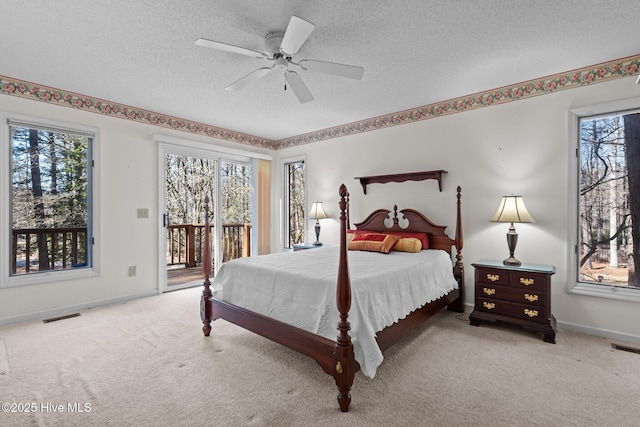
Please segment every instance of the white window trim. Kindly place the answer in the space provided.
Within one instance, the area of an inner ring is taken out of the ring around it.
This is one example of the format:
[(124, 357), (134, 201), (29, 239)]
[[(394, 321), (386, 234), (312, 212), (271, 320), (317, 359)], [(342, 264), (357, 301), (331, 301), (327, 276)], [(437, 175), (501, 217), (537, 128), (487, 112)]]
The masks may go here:
[(152, 134), (151, 137), (154, 142), (167, 144), (190, 149), (199, 150), (210, 155), (213, 153), (222, 158), (239, 162), (245, 162), (250, 163), (252, 158), (272, 161), (274, 158), (270, 155), (253, 151), (237, 149), (199, 141), (175, 137), (159, 134)]
[(5, 236), (0, 241), (0, 288), (39, 284), (99, 276), (100, 272), (100, 248), (101, 244), (100, 233), (101, 228), (100, 217), (100, 136), (99, 129), (87, 126), (63, 122), (8, 112), (0, 112), (0, 157), (4, 159), (6, 163), (0, 169), (0, 207), (0, 230), (11, 230), (9, 208), (10, 204), (11, 160), (9, 120), (31, 123), (35, 126), (48, 126), (60, 129), (67, 129), (71, 132), (78, 131), (94, 135), (91, 150), (93, 165), (90, 178), (91, 188), (91, 231), (92, 247), (91, 251), (92, 267), (53, 271), (15, 276), (10, 276), (10, 241)]
[[(305, 199), (304, 204), (304, 213), (308, 212), (307, 182), (308, 178), (308, 164), (306, 155), (300, 155), (281, 159), (280, 160), (279, 170), (282, 195), (280, 204), (281, 220), (280, 222), (281, 226), (281, 230), (279, 234), (280, 242), (279, 246), (285, 250), (289, 250), (293, 249), (286, 246), (288, 239), (285, 235), (287, 228), (287, 222), (288, 220), (285, 215), (286, 210), (285, 203), (285, 197), (288, 193), (286, 186), (286, 179), (284, 166), (289, 163), (300, 162), (304, 162), (305, 167), (304, 186)], [(308, 221), (305, 220), (304, 225), (304, 230), (305, 240), (307, 239), (309, 230), (308, 227)]]
[(578, 152), (579, 120), (584, 117), (602, 114), (614, 114), (640, 108), (640, 98), (630, 98), (624, 100), (599, 104), (571, 109), (569, 113), (568, 175), (567, 203), (567, 272), (567, 292), (569, 293), (636, 302), (640, 302), (640, 290), (636, 289), (578, 282), (577, 277), (578, 254), (577, 252), (578, 238), (578, 166), (577, 158)]

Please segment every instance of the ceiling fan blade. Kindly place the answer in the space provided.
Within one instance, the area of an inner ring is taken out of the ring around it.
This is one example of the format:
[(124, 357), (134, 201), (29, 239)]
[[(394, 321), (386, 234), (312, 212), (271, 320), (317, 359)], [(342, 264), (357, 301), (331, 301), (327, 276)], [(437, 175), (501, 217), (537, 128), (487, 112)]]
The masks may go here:
[(299, 62), (299, 65), (302, 69), (312, 71), (359, 80), (363, 77), (364, 68), (362, 67), (343, 64), (304, 59)]
[(289, 23), (282, 40), (280, 48), (281, 52), (287, 56), (294, 56), (315, 28), (315, 25), (307, 21), (295, 16), (292, 16)]
[(248, 49), (224, 43), (201, 38), (196, 40), (195, 45), (199, 46), (204, 47), (212, 48), (229, 52), (248, 56), (258, 58), (268, 58), (266, 54)]
[(263, 67), (252, 72), (248, 74), (226, 87), (225, 89), (231, 91), (235, 91), (243, 89), (263, 77), (271, 73), (273, 67)]
[(315, 98), (311, 93), (306, 85), (295, 71), (286, 71), (286, 79), (300, 103), (307, 103), (313, 101)]

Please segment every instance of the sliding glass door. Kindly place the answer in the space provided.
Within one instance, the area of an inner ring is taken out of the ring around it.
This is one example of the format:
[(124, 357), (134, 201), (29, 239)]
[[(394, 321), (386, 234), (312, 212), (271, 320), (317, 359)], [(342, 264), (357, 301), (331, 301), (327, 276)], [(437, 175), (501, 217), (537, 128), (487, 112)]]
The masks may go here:
[(225, 161), (221, 161), (220, 166), (220, 190), (221, 240), (222, 262), (239, 257), (246, 257), (251, 255), (252, 220), (252, 169), (250, 164)]
[(214, 274), (222, 263), (231, 259), (251, 256), (252, 218), (252, 170), (250, 161), (222, 159), (214, 153), (197, 149), (161, 144), (161, 181), (163, 188), (161, 196), (162, 227), (161, 234), (161, 288), (163, 292), (201, 285), (203, 281), (202, 266), (203, 262), (205, 227), (205, 198), (209, 197), (211, 249), (213, 264), (210, 269)]
[[(171, 290), (201, 284), (202, 280), (203, 245), (205, 232), (205, 198), (214, 201), (211, 206), (213, 214), (210, 219), (211, 224), (215, 224), (215, 188), (217, 161), (213, 159), (171, 153), (167, 153), (165, 157), (166, 195), (166, 204), (163, 216), (163, 224), (166, 230), (166, 278), (167, 290)], [(210, 232), (215, 230), (214, 226)], [(215, 258), (215, 249), (213, 253)]]

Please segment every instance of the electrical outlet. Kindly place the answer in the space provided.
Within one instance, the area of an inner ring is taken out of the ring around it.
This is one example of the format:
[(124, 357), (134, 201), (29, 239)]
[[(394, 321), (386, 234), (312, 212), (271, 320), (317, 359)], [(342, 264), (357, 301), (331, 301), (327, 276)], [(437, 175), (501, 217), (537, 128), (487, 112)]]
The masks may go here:
[(136, 266), (129, 266), (128, 272), (128, 276), (133, 277), (131, 276), (136, 276)]
[(145, 219), (149, 217), (149, 212), (147, 208), (138, 208), (137, 211), (137, 218), (141, 219)]

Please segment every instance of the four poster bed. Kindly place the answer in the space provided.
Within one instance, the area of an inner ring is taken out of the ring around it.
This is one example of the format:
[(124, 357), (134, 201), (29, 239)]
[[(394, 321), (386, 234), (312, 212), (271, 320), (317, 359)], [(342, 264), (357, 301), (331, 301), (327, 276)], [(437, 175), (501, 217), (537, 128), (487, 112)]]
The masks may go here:
[[(211, 271), (209, 233), (205, 233), (205, 246), (203, 258), (204, 287), (201, 299), (201, 314), (204, 336), (210, 336), (212, 320), (223, 319), (313, 358), (327, 374), (334, 378), (338, 389), (338, 403), (343, 412), (347, 412), (351, 400), (350, 391), (356, 371), (361, 370), (367, 377), (373, 377), (384, 351), (444, 307), (459, 312), (464, 312), (464, 275), (462, 257), (461, 188), (457, 188), (456, 226), (454, 240), (444, 233), (446, 226), (436, 225), (420, 212), (410, 209), (391, 212), (385, 209), (376, 210), (350, 230), (348, 214), (349, 193), (343, 184), (340, 189), (340, 241), (339, 246), (239, 259), (224, 263), (212, 285), (209, 279)], [(400, 252), (387, 248), (383, 254), (369, 248), (354, 251), (363, 240), (374, 239), (372, 245), (387, 244), (414, 243), (417, 235), (421, 235), (417, 251)], [(385, 236), (391, 234), (393, 239), (389, 242)], [(336, 327), (339, 335), (334, 339)]]

